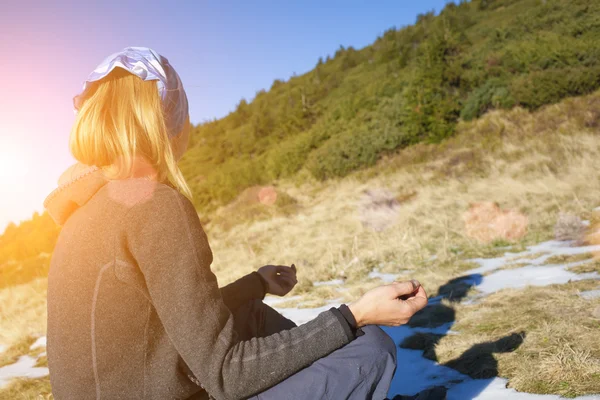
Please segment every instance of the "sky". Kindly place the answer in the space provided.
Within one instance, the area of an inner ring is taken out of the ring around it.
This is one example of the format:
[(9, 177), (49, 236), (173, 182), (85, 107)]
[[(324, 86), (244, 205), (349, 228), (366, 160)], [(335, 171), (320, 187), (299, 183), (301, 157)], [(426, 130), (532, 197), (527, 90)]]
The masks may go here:
[(390, 28), (413, 24), (418, 14), (442, 9), (447, 0), (393, 1), (320, 0), (288, 1), (137, 1), (92, 1), (0, 0), (0, 122), (0, 233), (11, 220), (16, 223), (31, 217), (34, 211), (43, 212), (43, 199), (56, 187), (59, 175), (75, 161), (68, 151), (68, 139), (74, 119), (72, 99), (80, 90), (86, 77), (105, 57), (129, 46), (148, 46), (168, 59), (180, 76), (189, 99), (190, 117), (193, 124), (227, 115), (243, 97), (250, 101), (258, 90), (269, 88), (275, 79), (287, 80), (295, 74), (300, 75), (312, 69), (319, 58), (334, 54), (341, 45), (358, 49), (368, 45)]

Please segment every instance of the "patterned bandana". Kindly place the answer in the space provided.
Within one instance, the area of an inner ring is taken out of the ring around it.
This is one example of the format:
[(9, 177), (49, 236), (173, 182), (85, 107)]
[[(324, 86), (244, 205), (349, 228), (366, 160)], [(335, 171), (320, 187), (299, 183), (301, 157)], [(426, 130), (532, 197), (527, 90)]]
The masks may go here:
[(124, 69), (146, 81), (157, 80), (157, 85), (165, 112), (168, 133), (171, 138), (176, 137), (182, 130), (188, 118), (188, 100), (181, 81), (178, 75), (167, 59), (148, 47), (128, 47), (109, 56), (88, 76), (83, 85), (83, 90), (72, 99), (76, 114), (86, 98), (89, 87), (89, 82), (100, 80), (109, 74), (114, 68), (119, 67)]

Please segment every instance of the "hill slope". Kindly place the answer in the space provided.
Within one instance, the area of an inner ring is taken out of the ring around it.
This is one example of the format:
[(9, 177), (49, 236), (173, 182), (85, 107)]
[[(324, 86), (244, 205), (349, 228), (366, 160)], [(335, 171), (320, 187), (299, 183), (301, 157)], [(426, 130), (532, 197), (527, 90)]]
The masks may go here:
[(457, 5), (449, 4), (437, 17), (431, 13), (418, 16), (416, 24), (398, 30), (390, 29), (371, 45), (359, 50), (339, 48), (332, 59), (320, 60), (312, 71), (284, 82), (276, 80), (268, 92), (260, 91), (251, 103), (242, 100), (234, 111), (224, 118), (196, 126), (192, 135), (190, 149), (182, 161), (181, 166), (192, 187), (197, 208), (205, 213), (229, 201), (247, 187), (285, 177), (310, 174), (320, 180), (345, 175), (354, 170), (374, 164), (381, 154), (419, 142), (436, 142), (453, 135), (459, 119), (472, 119), (493, 108), (510, 108), (517, 105), (533, 110), (566, 97), (588, 93), (600, 87), (600, 3), (590, 0), (475, 0)]

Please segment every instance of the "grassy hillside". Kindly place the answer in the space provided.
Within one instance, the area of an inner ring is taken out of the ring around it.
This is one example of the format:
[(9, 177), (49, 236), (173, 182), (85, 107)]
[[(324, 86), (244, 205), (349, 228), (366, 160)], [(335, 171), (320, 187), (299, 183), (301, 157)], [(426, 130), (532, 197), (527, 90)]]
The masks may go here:
[(457, 121), (476, 118), (490, 109), (520, 107), (534, 110), (545, 104), (555, 103), (565, 97), (588, 93), (600, 87), (600, 2), (589, 0), (476, 0), (448, 5), (437, 17), (430, 13), (418, 16), (415, 24), (398, 30), (390, 29), (371, 45), (359, 50), (339, 47), (332, 59), (320, 60), (312, 71), (284, 82), (275, 80), (269, 91), (258, 92), (251, 104), (242, 99), (235, 111), (224, 118), (194, 127), (190, 149), (180, 165), (192, 186), (197, 209), (208, 212), (236, 197), (244, 188), (282, 178), (311, 176), (320, 180), (347, 175), (351, 171), (373, 165), (384, 153), (420, 142), (438, 142), (455, 134)]

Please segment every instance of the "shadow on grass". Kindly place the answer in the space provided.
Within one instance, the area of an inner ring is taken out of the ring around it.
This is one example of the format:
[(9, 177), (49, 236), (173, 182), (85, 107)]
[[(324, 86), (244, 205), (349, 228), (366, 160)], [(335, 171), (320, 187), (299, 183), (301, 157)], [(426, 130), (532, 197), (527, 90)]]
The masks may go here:
[[(448, 332), (455, 321), (455, 308), (442, 303), (443, 298), (453, 303), (459, 302), (465, 298), (471, 288), (480, 284), (483, 278), (478, 274), (472, 274), (452, 279), (438, 288), (438, 296), (431, 298), (428, 306), (413, 316), (407, 325), (413, 330), (410, 335), (402, 337), (399, 344), (400, 349), (419, 350), (423, 351), (422, 357), (435, 363), (428, 364), (418, 372), (424, 376), (402, 377), (394, 378), (395, 381), (389, 395), (394, 400), (432, 400), (445, 399), (447, 390), (444, 383), (457, 384), (456, 376), (447, 381), (431, 379), (431, 377), (448, 376), (446, 367), (454, 370), (475, 380), (481, 384), (471, 385), (469, 393), (463, 393), (465, 400), (473, 399), (486, 388), (493, 378), (498, 377), (498, 363), (493, 354), (515, 351), (524, 342), (525, 332), (514, 333), (492, 342), (486, 342), (474, 345), (457, 358), (442, 364), (437, 364), (438, 358), (434, 348)], [(403, 391), (402, 385), (407, 383), (406, 379), (421, 380), (422, 385), (427, 385), (427, 381), (431, 380), (431, 387), (411, 395), (397, 395)]]

